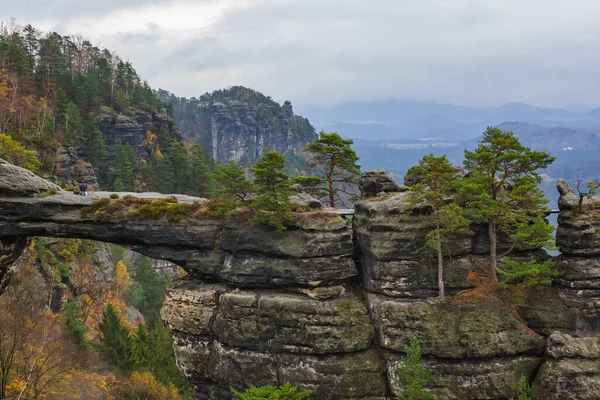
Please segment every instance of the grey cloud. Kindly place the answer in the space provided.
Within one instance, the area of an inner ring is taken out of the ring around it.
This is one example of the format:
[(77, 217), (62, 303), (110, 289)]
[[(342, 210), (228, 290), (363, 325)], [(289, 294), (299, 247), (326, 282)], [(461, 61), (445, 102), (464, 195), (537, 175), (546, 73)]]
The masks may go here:
[[(418, 0), (250, 0), (248, 7), (237, 7), (221, 15), (212, 25), (191, 29), (166, 29), (157, 21), (148, 20), (143, 30), (105, 33), (101, 44), (116, 50), (124, 58), (131, 60), (141, 74), (147, 77), (153, 86), (168, 89), (180, 95), (193, 96), (229, 85), (242, 84), (262, 91), (280, 101), (287, 98), (302, 103), (324, 103), (392, 97), (425, 99), (468, 104), (515, 102), (520, 101), (542, 105), (559, 106), (573, 103), (600, 104), (600, 77), (598, 73), (600, 32), (597, 21), (600, 16), (600, 3), (593, 0), (578, 0), (577, 5), (537, 0)], [(92, 15), (109, 11), (114, 7), (125, 8), (157, 3), (161, 1), (132, 0), (99, 2), (56, 0), (36, 12), (40, 15), (52, 9), (51, 17), (66, 20), (75, 15)], [(18, 9), (19, 1), (6, 0)], [(69, 8), (62, 17), (58, 9)]]
[(166, 3), (170, 0), (61, 0), (3, 0), (0, 15), (3, 19), (14, 17), (26, 24), (28, 20), (48, 18), (52, 18), (61, 19), (80, 16), (87, 16), (102, 15), (120, 9), (143, 6), (145, 5)]

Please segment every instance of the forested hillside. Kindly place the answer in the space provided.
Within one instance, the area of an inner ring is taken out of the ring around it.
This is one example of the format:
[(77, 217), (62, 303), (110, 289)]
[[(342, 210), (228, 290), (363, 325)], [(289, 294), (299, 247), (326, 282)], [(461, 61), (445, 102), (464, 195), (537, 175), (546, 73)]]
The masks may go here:
[(11, 23), (0, 26), (0, 136), (0, 157), (33, 170), (43, 176), (54, 177), (68, 184), (83, 177), (97, 182), (101, 188), (117, 190), (151, 190), (204, 195), (210, 184), (206, 178), (208, 159), (201, 147), (182, 143), (177, 130), (167, 114), (167, 106), (160, 102), (147, 83), (140, 78), (132, 65), (107, 49), (99, 48), (83, 36), (62, 36), (56, 32), (44, 33), (29, 25), (21, 27)]

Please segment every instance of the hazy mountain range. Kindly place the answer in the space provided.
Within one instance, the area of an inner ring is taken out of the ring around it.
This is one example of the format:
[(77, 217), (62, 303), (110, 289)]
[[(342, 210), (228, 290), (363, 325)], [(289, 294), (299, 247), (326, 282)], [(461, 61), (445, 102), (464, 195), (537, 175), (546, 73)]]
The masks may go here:
[(585, 109), (578, 107), (565, 109), (538, 107), (520, 103), (510, 103), (495, 107), (477, 107), (408, 100), (381, 100), (369, 102), (355, 102), (325, 107), (306, 106), (296, 105), (296, 111), (310, 120), (317, 130), (336, 131), (348, 137), (372, 140), (428, 139), (456, 142), (476, 137), (488, 126), (492, 126), (507, 122), (514, 121), (550, 127), (561, 127), (577, 129), (584, 128), (600, 128), (600, 109)]

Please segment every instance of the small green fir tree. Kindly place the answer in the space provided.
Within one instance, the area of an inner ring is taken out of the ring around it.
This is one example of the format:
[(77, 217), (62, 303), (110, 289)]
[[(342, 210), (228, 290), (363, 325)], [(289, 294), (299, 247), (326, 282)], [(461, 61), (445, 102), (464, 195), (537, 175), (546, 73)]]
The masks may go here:
[(532, 400), (531, 393), (531, 388), (529, 385), (525, 376), (521, 375), (519, 383), (519, 394), (517, 399), (511, 396), (511, 400)]
[(252, 386), (243, 392), (239, 392), (232, 388), (230, 388), (235, 400), (301, 400), (308, 399), (312, 393), (310, 390), (298, 391), (297, 387), (292, 385), (287, 381), (284, 386), (276, 387), (278, 386), (268, 386), (256, 387)]
[(417, 337), (414, 337), (411, 342), (407, 350), (407, 356), (401, 359), (400, 364), (397, 369), (398, 376), (402, 391), (399, 396), (403, 400), (434, 400), (435, 396), (424, 388), (430, 379), (430, 374), (426, 369), (423, 362), (422, 357), (421, 347)]

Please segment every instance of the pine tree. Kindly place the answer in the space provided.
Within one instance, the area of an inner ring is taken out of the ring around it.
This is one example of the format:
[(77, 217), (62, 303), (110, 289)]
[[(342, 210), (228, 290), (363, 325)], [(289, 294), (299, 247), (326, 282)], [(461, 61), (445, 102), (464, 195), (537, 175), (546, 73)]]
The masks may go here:
[(133, 168), (130, 162), (130, 160), (125, 147), (118, 139), (114, 147), (115, 159), (115, 163), (111, 173), (113, 182), (113, 189), (119, 191), (131, 191), (133, 188)]
[(529, 385), (525, 376), (521, 375), (519, 382), (519, 394), (517, 399), (512, 398), (511, 396), (511, 400), (531, 400), (531, 388)]
[(556, 159), (545, 152), (534, 151), (522, 145), (512, 132), (504, 132), (497, 128), (488, 127), (474, 152), (466, 150), (464, 164), (468, 174), (461, 184), (461, 192), (466, 202), (467, 212), (477, 222), (487, 224), (490, 247), (490, 262), (489, 275), (493, 282), (497, 282), (497, 234), (499, 229), (515, 243), (533, 247), (547, 245), (550, 241), (553, 227), (544, 221), (547, 201), (538, 186), (541, 180), (538, 170), (551, 164)]
[(243, 392), (239, 392), (232, 388), (229, 389), (233, 395), (235, 400), (299, 400), (308, 399), (312, 393), (310, 390), (298, 391), (297, 387), (292, 385), (288, 381), (282, 386), (270, 386), (270, 385), (258, 387), (253, 386), (247, 389)]
[(69, 300), (66, 304), (63, 319), (63, 326), (78, 346), (83, 349), (88, 347), (89, 343), (85, 338), (85, 334), (89, 329), (85, 324), (85, 315), (79, 308), (78, 304), (73, 300)]
[(103, 312), (101, 322), (99, 323), (100, 337), (100, 349), (106, 360), (112, 365), (122, 372), (131, 372), (134, 368), (134, 344), (129, 330), (123, 323), (118, 312), (110, 302)]
[(401, 359), (400, 363), (397, 369), (399, 383), (402, 388), (400, 395), (401, 400), (434, 400), (433, 394), (423, 388), (430, 381), (430, 374), (426, 369), (423, 362), (420, 343), (415, 336), (411, 342), (407, 350), (407, 356)]
[(212, 176), (214, 181), (215, 186), (212, 193), (211, 207), (214, 208), (219, 216), (223, 216), (238, 207), (245, 206), (249, 203), (250, 196), (253, 191), (253, 185), (246, 177), (246, 173), (239, 163), (231, 161), (227, 164), (219, 164), (216, 168)]
[(256, 212), (252, 220), (258, 223), (265, 223), (279, 231), (284, 230), (291, 221), (292, 217), (290, 198), (290, 182), (286, 173), (282, 171), (284, 167), (285, 160), (284, 156), (275, 151), (269, 151), (264, 154), (252, 168), (254, 175), (253, 181), (256, 193), (252, 200), (251, 208)]
[(152, 327), (159, 321), (159, 316), (158, 312), (163, 302), (166, 291), (166, 283), (165, 279), (161, 278), (155, 270), (149, 258), (143, 257), (137, 267), (134, 278), (135, 282), (130, 288), (128, 296), (132, 305), (138, 309), (144, 316), (149, 326)]
[(435, 228), (426, 235), (427, 245), (437, 253), (438, 269), (438, 287), (440, 297), (445, 295), (443, 275), (443, 261), (444, 249), (458, 236), (469, 233), (469, 222), (464, 216), (463, 210), (453, 202), (449, 202), (449, 198), (455, 194), (459, 183), (454, 167), (450, 164), (445, 155), (438, 157), (431, 154), (421, 159), (419, 165), (409, 169), (407, 176), (414, 176), (418, 182), (411, 187), (411, 202), (414, 208), (417, 204), (424, 204), (429, 206), (433, 209), (432, 218)]
[(335, 207), (337, 203), (344, 204), (340, 194), (353, 195), (347, 188), (357, 182), (360, 172), (360, 167), (357, 163), (359, 158), (351, 147), (353, 141), (349, 139), (344, 139), (337, 133), (327, 133), (320, 131), (319, 137), (305, 147), (304, 150), (310, 153), (314, 156), (314, 160), (311, 164), (311, 167), (318, 167), (324, 169), (324, 174), (323, 178), (326, 184), (326, 188), (328, 200), (331, 207)]

